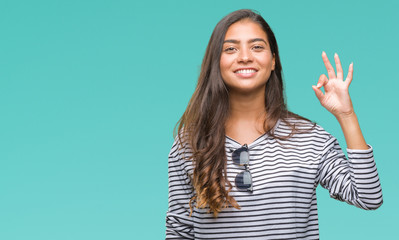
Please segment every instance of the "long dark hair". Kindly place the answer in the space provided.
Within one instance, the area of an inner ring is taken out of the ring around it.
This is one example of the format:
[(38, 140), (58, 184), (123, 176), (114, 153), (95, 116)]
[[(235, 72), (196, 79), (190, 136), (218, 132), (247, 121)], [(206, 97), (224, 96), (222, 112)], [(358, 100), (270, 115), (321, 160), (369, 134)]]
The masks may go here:
[(291, 134), (295, 133), (295, 126), (286, 121), (287, 118), (306, 119), (287, 110), (283, 89), (282, 68), (277, 44), (274, 33), (260, 14), (248, 9), (242, 9), (231, 13), (224, 17), (215, 27), (207, 46), (196, 88), (184, 113), (176, 125), (174, 131), (174, 138), (177, 134), (182, 147), (183, 147), (182, 135), (191, 148), (192, 154), (190, 159), (194, 165), (192, 184), (196, 192), (189, 202), (192, 215), (192, 201), (195, 200), (198, 208), (209, 207), (209, 212), (213, 212), (215, 218), (223, 208), (231, 206), (240, 209), (240, 207), (234, 198), (228, 195), (233, 185), (227, 180), (227, 159), (225, 149), (225, 123), (227, 119), (229, 110), (229, 99), (228, 90), (222, 78), (220, 70), (220, 60), (224, 38), (228, 29), (232, 24), (241, 20), (247, 19), (259, 24), (266, 33), (271, 50), (275, 57), (275, 67), (266, 83), (265, 94), (266, 117), (263, 125), (264, 131), (275, 137), (280, 138), (274, 134), (272, 130), (279, 118), (293, 128)]

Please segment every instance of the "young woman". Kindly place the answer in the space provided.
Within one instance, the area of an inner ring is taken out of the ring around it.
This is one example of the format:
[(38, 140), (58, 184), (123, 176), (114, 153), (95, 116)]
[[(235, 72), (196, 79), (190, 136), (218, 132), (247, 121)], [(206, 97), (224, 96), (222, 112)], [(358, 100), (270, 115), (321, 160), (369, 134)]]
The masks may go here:
[[(347, 145), (347, 159), (335, 138), (318, 125), (287, 110), (283, 90), (282, 71), (276, 39), (270, 27), (260, 15), (250, 10), (243, 9), (229, 14), (216, 25), (207, 47), (196, 89), (180, 121), (178, 133), (169, 155), (169, 206), (166, 218), (166, 239), (319, 239), (316, 193), (316, 188), (319, 184), (330, 192), (331, 197), (367, 210), (376, 209), (382, 204), (382, 193), (371, 146), (365, 143), (348, 91), (353, 73), (353, 63), (349, 67), (349, 71), (345, 80), (339, 57), (335, 54), (336, 74), (324, 51), (322, 57), (329, 76), (323, 74), (313, 89), (321, 104), (336, 117), (343, 131)], [(323, 86), (325, 93), (320, 90)]]

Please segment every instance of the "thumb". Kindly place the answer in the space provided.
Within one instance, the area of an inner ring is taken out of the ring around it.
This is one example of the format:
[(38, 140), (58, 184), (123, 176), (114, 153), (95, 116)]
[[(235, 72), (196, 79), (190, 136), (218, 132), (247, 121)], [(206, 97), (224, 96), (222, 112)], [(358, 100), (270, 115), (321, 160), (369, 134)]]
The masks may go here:
[(324, 98), (325, 97), (323, 93), (320, 89), (313, 85), (312, 87), (315, 93), (317, 98), (318, 98), (320, 102), (322, 102)]

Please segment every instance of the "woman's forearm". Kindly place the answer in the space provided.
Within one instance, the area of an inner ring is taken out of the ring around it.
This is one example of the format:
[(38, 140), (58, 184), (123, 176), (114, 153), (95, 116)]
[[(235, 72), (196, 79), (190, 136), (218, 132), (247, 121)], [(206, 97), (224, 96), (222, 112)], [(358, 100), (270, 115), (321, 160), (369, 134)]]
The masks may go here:
[(357, 116), (354, 112), (352, 114), (344, 116), (337, 117), (337, 119), (341, 127), (344, 134), (347, 146), (347, 148), (352, 149), (366, 149), (370, 148), (368, 147), (361, 131)]

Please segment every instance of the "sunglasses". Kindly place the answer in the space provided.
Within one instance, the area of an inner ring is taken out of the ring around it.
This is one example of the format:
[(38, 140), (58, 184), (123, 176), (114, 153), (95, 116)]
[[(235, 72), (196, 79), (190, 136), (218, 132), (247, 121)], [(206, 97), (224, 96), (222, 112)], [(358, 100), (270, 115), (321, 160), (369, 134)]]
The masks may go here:
[(237, 188), (242, 190), (253, 191), (252, 181), (252, 177), (248, 167), (249, 161), (249, 153), (247, 144), (244, 144), (243, 146), (233, 151), (232, 156), (232, 162), (240, 166), (245, 166), (245, 170), (237, 174), (235, 178), (235, 184)]

